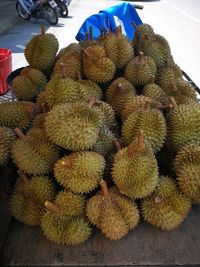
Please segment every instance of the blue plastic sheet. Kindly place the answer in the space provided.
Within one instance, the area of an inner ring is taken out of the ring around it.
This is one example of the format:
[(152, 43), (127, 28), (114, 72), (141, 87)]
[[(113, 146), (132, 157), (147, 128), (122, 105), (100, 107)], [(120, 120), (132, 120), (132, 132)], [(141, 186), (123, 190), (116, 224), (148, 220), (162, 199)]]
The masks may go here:
[(93, 29), (93, 39), (96, 40), (100, 35), (100, 28), (102, 28), (105, 32), (109, 30), (113, 32), (115, 32), (117, 26), (121, 25), (122, 31), (124, 35), (126, 35), (129, 40), (132, 40), (135, 32), (134, 28), (132, 25), (132, 21), (134, 21), (136, 25), (141, 25), (142, 23), (141, 19), (140, 18), (133, 5), (129, 3), (121, 3), (121, 4), (114, 6), (104, 10), (102, 10), (97, 14), (95, 14), (87, 18), (82, 25), (79, 30), (75, 38), (76, 38), (77, 41), (85, 41), (85, 33), (90, 31), (89, 30), (91, 26)]

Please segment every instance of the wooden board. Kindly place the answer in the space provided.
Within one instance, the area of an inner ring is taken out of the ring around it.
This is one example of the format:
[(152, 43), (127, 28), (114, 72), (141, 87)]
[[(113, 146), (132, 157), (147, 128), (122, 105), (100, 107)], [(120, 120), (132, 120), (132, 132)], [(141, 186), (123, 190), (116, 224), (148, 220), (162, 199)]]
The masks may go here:
[(107, 239), (97, 231), (94, 234), (87, 242), (80, 246), (76, 247), (62, 246), (56, 245), (46, 240), (38, 228), (34, 228), (23, 225), (17, 222), (13, 222), (10, 228), (8, 237), (3, 250), (1, 258), (1, 265), (10, 266), (100, 266), (179, 266), (200, 266), (200, 207), (193, 207), (185, 222), (177, 229), (171, 232), (161, 231), (145, 223), (140, 223), (138, 227), (133, 231), (129, 232), (128, 236), (118, 241), (111, 241)]

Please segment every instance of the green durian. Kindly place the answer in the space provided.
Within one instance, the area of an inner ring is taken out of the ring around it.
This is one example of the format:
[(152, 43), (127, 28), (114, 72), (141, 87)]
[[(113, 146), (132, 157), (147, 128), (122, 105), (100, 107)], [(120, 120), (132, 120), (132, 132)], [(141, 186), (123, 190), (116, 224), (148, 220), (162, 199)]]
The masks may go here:
[(115, 156), (112, 171), (112, 178), (114, 182), (119, 189), (121, 193), (131, 198), (142, 198), (151, 194), (154, 190), (158, 182), (158, 167), (157, 162), (152, 149), (149, 144), (144, 144), (144, 135), (141, 130), (135, 141), (131, 143), (128, 147), (125, 147), (118, 151)]
[(177, 177), (178, 184), (181, 189), (185, 195), (191, 199), (194, 203), (200, 204), (200, 146), (198, 141), (198, 144), (192, 143), (187, 144), (180, 149), (177, 154), (174, 161), (175, 170)]
[(142, 200), (141, 204), (142, 212), (144, 219), (149, 223), (163, 230), (172, 230), (180, 225), (185, 218), (189, 211), (191, 207), (191, 203), (190, 199), (183, 195), (178, 188), (175, 182), (171, 178), (167, 177), (161, 176), (158, 184), (155, 190), (152, 195)]
[(56, 61), (62, 57), (64, 55), (69, 52), (74, 51), (79, 52), (80, 55), (81, 53), (81, 47), (80, 43), (72, 43), (70, 44), (66, 47), (62, 48), (59, 52), (56, 57)]
[(0, 127), (0, 167), (6, 165), (10, 157), (10, 155), (12, 144), (15, 139), (15, 135), (13, 131), (9, 128), (5, 127)]
[(99, 182), (102, 177), (105, 166), (105, 161), (103, 157), (95, 152), (89, 151), (79, 152), (73, 153), (58, 160), (55, 165), (54, 170), (54, 174), (57, 181), (66, 189), (71, 191), (75, 193), (81, 193), (81, 194), (90, 192), (98, 186)]
[(18, 99), (27, 101), (31, 101), (42, 91), (45, 87), (47, 83), (47, 79), (45, 75), (39, 70), (30, 67), (26, 67), (19, 73), (21, 74), (16, 77), (15, 77), (12, 83), (12, 88), (14, 92)]
[(139, 213), (136, 205), (134, 201), (121, 194), (117, 188), (115, 187), (108, 189), (105, 181), (103, 179), (101, 182), (102, 191), (97, 194), (89, 199), (87, 205), (87, 216), (91, 223), (97, 226), (106, 237), (112, 240), (116, 240), (120, 239), (128, 234), (128, 231), (136, 227), (138, 223), (139, 219)]

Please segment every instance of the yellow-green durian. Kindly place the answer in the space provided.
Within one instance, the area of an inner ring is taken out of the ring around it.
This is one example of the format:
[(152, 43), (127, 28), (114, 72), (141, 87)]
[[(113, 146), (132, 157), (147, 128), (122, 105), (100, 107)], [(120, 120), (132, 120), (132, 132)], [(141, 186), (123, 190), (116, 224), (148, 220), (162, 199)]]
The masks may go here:
[(32, 101), (45, 87), (47, 83), (47, 79), (45, 75), (39, 70), (30, 67), (26, 67), (19, 73), (21, 74), (16, 77), (15, 77), (12, 83), (12, 88), (14, 92), (18, 99), (28, 101)]
[(91, 223), (97, 226), (106, 237), (112, 240), (116, 240), (120, 239), (128, 234), (128, 231), (136, 227), (138, 223), (139, 219), (139, 213), (136, 205), (134, 201), (121, 194), (117, 188), (115, 187), (108, 189), (104, 180), (101, 180), (102, 191), (97, 194), (89, 199), (87, 205), (87, 216)]
[(84, 95), (86, 95), (87, 99), (91, 99), (89, 98), (94, 97), (98, 100), (102, 100), (103, 96), (102, 89), (94, 82), (90, 80), (84, 80), (80, 79), (79, 82), (82, 86), (83, 85), (82, 91), (84, 92)]
[(10, 155), (12, 144), (15, 139), (15, 136), (14, 131), (7, 127), (0, 127), (0, 166), (2, 166), (6, 165), (10, 157)]
[(147, 109), (143, 108), (145, 109), (140, 109), (136, 110), (130, 114), (124, 122), (122, 126), (122, 139), (125, 145), (129, 145), (136, 137), (140, 129), (142, 129), (144, 133), (145, 139), (147, 141), (151, 144), (152, 147), (154, 152), (156, 152), (160, 150), (164, 144), (167, 132), (167, 129), (165, 119), (163, 114), (160, 110), (156, 109), (147, 108)]
[(112, 171), (112, 178), (114, 182), (119, 189), (121, 193), (129, 197), (134, 198), (142, 198), (151, 194), (154, 190), (158, 182), (158, 167), (157, 162), (152, 149), (149, 144), (144, 144), (144, 135), (141, 130), (135, 141), (131, 143), (128, 147), (125, 147), (118, 151), (115, 156)]
[(91, 151), (86, 151), (84, 152), (79, 152), (73, 153), (58, 160), (55, 165), (54, 170), (54, 174), (57, 181), (67, 190), (69, 190), (75, 193), (87, 193), (91, 191), (97, 187), (101, 178), (102, 178), (105, 166), (105, 161), (103, 157), (95, 152)]
[(148, 83), (151, 79), (153, 75), (154, 77), (156, 74), (157, 69), (156, 65), (154, 61), (151, 57), (144, 55), (141, 51), (138, 56), (131, 60), (127, 65), (124, 72), (124, 77), (129, 81), (135, 86), (143, 86)]
[(63, 56), (65, 54), (71, 51), (75, 51), (80, 53), (81, 55), (81, 47), (80, 43), (72, 43), (70, 44), (66, 47), (62, 48), (59, 52), (56, 58), (56, 60), (57, 60)]
[(108, 38), (106, 38), (104, 42), (104, 46), (107, 56), (113, 61), (116, 66), (116, 68), (121, 69), (125, 67), (130, 61), (134, 56), (134, 50), (132, 45), (128, 39), (125, 35), (121, 33), (120, 28), (121, 27), (117, 27), (116, 32), (115, 34), (110, 34)]
[(182, 223), (189, 211), (191, 207), (191, 200), (181, 193), (176, 184), (176, 182), (169, 177), (161, 176), (158, 184), (155, 190), (152, 195), (142, 200), (141, 204), (143, 217), (149, 223), (163, 230), (172, 230), (177, 227)]
[(189, 143), (181, 148), (178, 152), (175, 158), (174, 164), (177, 177), (178, 184), (181, 189), (185, 195), (191, 199), (194, 203), (200, 204), (200, 148), (199, 143)]
[(42, 71), (46, 71), (52, 68), (55, 61), (56, 54), (59, 46), (58, 41), (54, 35), (50, 33), (45, 33), (45, 30), (43, 26), (42, 29), (41, 34), (34, 36), (27, 44), (24, 51), (25, 56), (29, 64), (32, 68), (34, 68), (38, 69)]
[(116, 113), (119, 114), (125, 105), (129, 98), (136, 95), (136, 90), (132, 84), (123, 77), (120, 77), (116, 79), (111, 83), (106, 92), (106, 98), (107, 102), (111, 105)]
[(101, 119), (98, 113), (86, 104), (78, 103), (70, 103), (64, 104), (56, 105), (47, 115), (45, 123), (45, 129), (50, 140), (57, 145), (62, 147), (73, 151), (91, 149), (96, 142), (98, 138), (101, 124)]

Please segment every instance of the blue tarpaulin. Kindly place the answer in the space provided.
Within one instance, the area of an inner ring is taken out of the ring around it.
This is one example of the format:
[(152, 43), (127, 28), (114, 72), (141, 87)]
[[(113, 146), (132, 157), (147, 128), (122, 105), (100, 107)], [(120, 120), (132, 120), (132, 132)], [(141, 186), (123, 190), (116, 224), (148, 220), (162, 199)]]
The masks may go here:
[(134, 34), (134, 28), (132, 25), (132, 21), (134, 21), (136, 25), (140, 25), (143, 23), (142, 22), (133, 5), (129, 3), (122, 3), (104, 10), (102, 10), (97, 14), (92, 15), (86, 19), (80, 28), (75, 38), (76, 38), (77, 41), (85, 41), (85, 33), (90, 31), (89, 30), (91, 26), (93, 29), (93, 39), (96, 40), (100, 35), (100, 28), (104, 30), (105, 31), (112, 30), (110, 31), (115, 32), (117, 26), (121, 25), (122, 31), (122, 33), (126, 35), (130, 41), (131, 39), (132, 41)]

